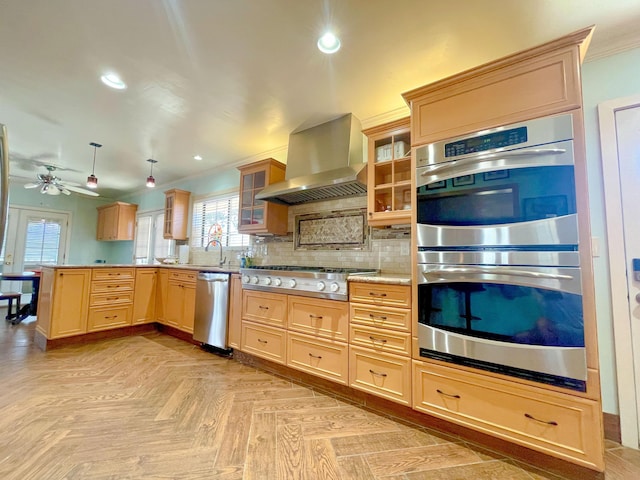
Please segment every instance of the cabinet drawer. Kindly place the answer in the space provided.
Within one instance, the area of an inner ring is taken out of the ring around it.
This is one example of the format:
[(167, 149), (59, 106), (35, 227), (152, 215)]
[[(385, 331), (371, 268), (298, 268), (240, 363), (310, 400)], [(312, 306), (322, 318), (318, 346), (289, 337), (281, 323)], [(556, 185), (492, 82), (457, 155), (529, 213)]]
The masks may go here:
[(583, 398), (521, 385), (443, 366), (414, 361), (414, 408), (421, 411), (521, 444), (560, 458), (578, 460), (585, 466), (603, 468), (602, 452), (599, 447), (602, 434), (598, 402)]
[(169, 279), (172, 280), (184, 283), (195, 283), (197, 279), (197, 271), (186, 271), (178, 270), (176, 271), (169, 271)]
[(89, 332), (109, 329), (123, 327), (131, 324), (132, 305), (124, 305), (122, 306), (110, 306), (106, 308), (90, 308), (88, 318), (88, 330)]
[(349, 378), (351, 387), (371, 393), (405, 405), (411, 405), (411, 358), (377, 352), (373, 350), (350, 346), (350, 371)]
[(134, 279), (135, 273), (134, 268), (94, 268), (92, 272), (92, 280), (115, 280), (130, 279)]
[(134, 279), (123, 279), (117, 281), (113, 280), (107, 281), (93, 281), (91, 284), (91, 293), (110, 293), (134, 290)]
[(348, 341), (348, 324), (349, 306), (348, 302), (344, 302), (333, 300), (316, 299), (289, 295), (288, 298), (288, 328), (312, 335), (338, 340)]
[(287, 295), (245, 290), (243, 292), (242, 319), (263, 323), (283, 328), (286, 326), (287, 312)]
[(288, 332), (288, 358), (287, 365), (294, 368), (343, 384), (348, 384), (348, 345), (345, 343), (311, 337), (304, 335)]
[(283, 330), (243, 321), (242, 326), (242, 333), (241, 350), (247, 353), (253, 354), (284, 365), (286, 361), (286, 345), (285, 338), (286, 332)]
[(108, 293), (99, 293), (90, 295), (90, 307), (99, 306), (104, 306), (126, 304), (132, 304), (134, 293), (132, 289), (128, 291), (124, 291)]
[(351, 324), (350, 331), (350, 343), (355, 345), (372, 349), (378, 352), (390, 353), (409, 356), (411, 352), (411, 337), (409, 333), (393, 331), (385, 329), (375, 328), (355, 324)]
[(350, 282), (349, 286), (350, 292), (350, 302), (365, 303), (380, 306), (386, 306), (406, 308), (411, 308), (411, 287), (407, 286), (382, 284), (377, 284), (354, 282)]
[(359, 304), (351, 303), (350, 308), (350, 319), (352, 324), (359, 324), (379, 329), (383, 328), (407, 332), (411, 332), (411, 311), (404, 309), (396, 309), (385, 307), (383, 308)]

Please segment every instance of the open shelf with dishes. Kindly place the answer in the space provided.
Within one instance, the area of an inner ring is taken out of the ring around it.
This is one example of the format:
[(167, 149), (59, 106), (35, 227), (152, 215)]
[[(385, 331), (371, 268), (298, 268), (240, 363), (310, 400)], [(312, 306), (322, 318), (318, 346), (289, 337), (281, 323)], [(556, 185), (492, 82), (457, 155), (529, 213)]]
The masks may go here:
[(368, 223), (372, 226), (384, 226), (396, 224), (410, 223), (412, 203), (411, 174), (411, 153), (410, 122), (408, 117), (362, 131), (368, 138)]

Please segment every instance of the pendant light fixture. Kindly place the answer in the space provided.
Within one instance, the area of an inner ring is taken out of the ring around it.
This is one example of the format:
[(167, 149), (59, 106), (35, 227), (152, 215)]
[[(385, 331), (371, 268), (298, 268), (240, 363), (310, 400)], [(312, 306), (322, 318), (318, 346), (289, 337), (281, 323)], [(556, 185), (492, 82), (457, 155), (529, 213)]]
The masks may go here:
[(87, 181), (86, 186), (92, 189), (96, 189), (98, 184), (98, 179), (95, 175), (95, 169), (96, 153), (98, 147), (99, 149), (102, 145), (91, 141), (90, 146), (94, 147), (93, 163), (92, 174), (87, 177)]
[(151, 188), (155, 187), (155, 180), (153, 176), (153, 165), (158, 162), (156, 161), (158, 160), (150, 159), (146, 160), (151, 164), (150, 175), (147, 177), (146, 184), (147, 187)]

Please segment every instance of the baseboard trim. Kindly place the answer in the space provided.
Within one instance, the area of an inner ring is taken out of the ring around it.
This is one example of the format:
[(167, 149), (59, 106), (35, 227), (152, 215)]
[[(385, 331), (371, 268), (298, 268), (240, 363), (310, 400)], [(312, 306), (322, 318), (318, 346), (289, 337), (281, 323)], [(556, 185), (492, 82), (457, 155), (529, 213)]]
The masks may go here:
[(610, 440), (621, 444), (621, 433), (620, 416), (615, 414), (603, 413), (603, 421), (604, 435), (606, 440)]
[(439, 431), (445, 434), (456, 436), (490, 450), (510, 456), (535, 467), (561, 476), (568, 479), (583, 480), (601, 480), (605, 478), (603, 473), (553, 457), (537, 451), (425, 414), (388, 400), (342, 385), (240, 351), (234, 349), (233, 356), (234, 360), (249, 366), (260, 369), (284, 378), (300, 385), (315, 389), (323, 393), (339, 397), (346, 402), (357, 405), (375, 413), (391, 417), (402, 422)]
[(157, 330), (155, 322), (141, 325), (129, 326), (115, 329), (96, 332), (55, 339), (48, 339), (40, 332), (36, 329), (34, 341), (38, 347), (44, 351), (66, 346), (84, 344), (106, 339), (117, 338), (128, 336), (138, 335)]

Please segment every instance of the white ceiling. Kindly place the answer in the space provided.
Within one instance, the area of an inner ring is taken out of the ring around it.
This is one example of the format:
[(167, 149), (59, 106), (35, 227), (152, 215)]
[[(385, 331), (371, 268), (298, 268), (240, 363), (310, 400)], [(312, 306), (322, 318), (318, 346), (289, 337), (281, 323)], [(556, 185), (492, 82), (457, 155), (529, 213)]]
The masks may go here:
[[(590, 25), (597, 25), (586, 60), (640, 45), (640, 1), (634, 0), (148, 0), (0, 0), (0, 123), (7, 124), (12, 160), (10, 165), (13, 181), (35, 178), (35, 173), (46, 171), (33, 163), (51, 163), (71, 170), (56, 172), (62, 179), (83, 184), (92, 167), (93, 150), (90, 141), (105, 145), (97, 152), (96, 170), (100, 195), (113, 197), (143, 188), (149, 169), (148, 158), (157, 159), (153, 174), (160, 184), (214, 170), (285, 146), (290, 132), (301, 126), (310, 126), (350, 111), (363, 121), (405, 107), (401, 93), (469, 68), (545, 42)], [(343, 48), (331, 57), (319, 53), (315, 40), (327, 26), (332, 26), (342, 39)], [(98, 78), (107, 71), (117, 72), (130, 87), (122, 91), (110, 90)], [(205, 157), (201, 162), (191, 159), (196, 153)]]

